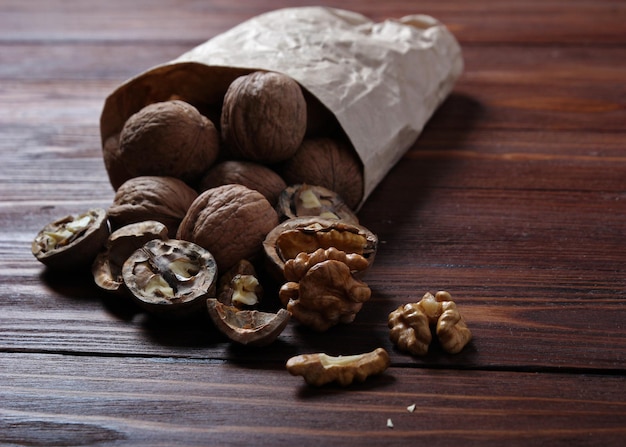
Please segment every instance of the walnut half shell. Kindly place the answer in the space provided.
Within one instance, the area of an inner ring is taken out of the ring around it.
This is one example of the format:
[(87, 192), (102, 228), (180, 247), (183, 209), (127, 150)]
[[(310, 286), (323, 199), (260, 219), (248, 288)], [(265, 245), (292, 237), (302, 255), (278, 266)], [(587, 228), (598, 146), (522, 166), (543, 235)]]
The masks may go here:
[(334, 219), (328, 219), (317, 217), (303, 217), (285, 220), (268, 233), (263, 243), (269, 271), (275, 278), (281, 281), (285, 280), (284, 272), (285, 262), (296, 257), (300, 253), (312, 253), (320, 248), (327, 249), (333, 247), (348, 254), (354, 253), (363, 256), (368, 262), (368, 266), (371, 267), (377, 250), (378, 240), (377, 236), (364, 226), (349, 223)]

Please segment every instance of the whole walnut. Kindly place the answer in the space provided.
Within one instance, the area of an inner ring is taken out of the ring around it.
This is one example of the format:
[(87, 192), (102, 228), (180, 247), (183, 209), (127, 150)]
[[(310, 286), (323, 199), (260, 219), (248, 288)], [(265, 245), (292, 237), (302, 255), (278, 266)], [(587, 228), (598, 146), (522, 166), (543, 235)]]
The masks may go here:
[(268, 201), (274, 206), (276, 205), (281, 193), (287, 186), (285, 182), (277, 173), (267, 166), (255, 162), (239, 160), (227, 160), (213, 166), (203, 177), (199, 183), (198, 190), (203, 191), (218, 186), (226, 184), (240, 184), (258, 191), (265, 196)]
[(114, 230), (129, 224), (149, 220), (158, 221), (166, 226), (170, 237), (174, 237), (180, 223), (185, 216), (189, 207), (198, 195), (196, 191), (181, 180), (171, 177), (147, 176), (142, 176), (129, 179), (120, 186), (116, 192), (113, 202), (107, 210), (108, 218)]
[(261, 252), (264, 238), (278, 223), (277, 213), (265, 197), (259, 192), (238, 184), (229, 184), (207, 190), (200, 194), (191, 205), (178, 230), (177, 238), (193, 242), (205, 248), (213, 254), (220, 272), (226, 271), (242, 259), (251, 259)]
[(103, 149), (103, 155), (112, 185), (116, 188), (128, 178), (147, 175), (176, 177), (190, 184), (197, 182), (203, 174), (216, 161), (219, 150), (219, 133), (213, 123), (190, 104), (179, 100), (173, 100), (150, 104), (128, 118), (120, 133), (119, 144), (115, 146), (114, 141), (107, 141)]
[(339, 139), (320, 137), (305, 140), (293, 157), (283, 163), (279, 172), (287, 184), (298, 184), (303, 183), (321, 186), (337, 193), (351, 209), (355, 209), (361, 201), (364, 189), (363, 168), (361, 162), (353, 148), (348, 144)]
[(224, 98), (221, 119), (221, 128), (222, 136), (233, 158), (240, 158), (269, 164), (285, 160), (293, 156), (303, 140), (307, 126), (307, 104), (299, 84), (288, 76), (279, 73), (258, 71), (235, 79), (228, 88)]

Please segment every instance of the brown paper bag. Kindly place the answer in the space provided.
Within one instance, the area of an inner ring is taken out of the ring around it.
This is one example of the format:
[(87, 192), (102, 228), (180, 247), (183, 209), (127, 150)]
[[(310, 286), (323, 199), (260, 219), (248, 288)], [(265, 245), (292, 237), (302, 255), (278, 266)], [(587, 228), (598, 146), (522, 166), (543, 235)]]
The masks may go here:
[(276, 10), (254, 17), (192, 49), (175, 60), (153, 68), (125, 82), (107, 98), (101, 116), (100, 127), (103, 144), (109, 137), (119, 133), (128, 117), (150, 103), (179, 98), (194, 104), (219, 107), (228, 86), (236, 77), (257, 70), (271, 70), (289, 75), (332, 112), (356, 150), (363, 164), (364, 186), (363, 202), (391, 168), (415, 142), (427, 121), (452, 89), (463, 68), (461, 49), (448, 29), (431, 16), (417, 15), (376, 23), (357, 13), (325, 7), (300, 7)]

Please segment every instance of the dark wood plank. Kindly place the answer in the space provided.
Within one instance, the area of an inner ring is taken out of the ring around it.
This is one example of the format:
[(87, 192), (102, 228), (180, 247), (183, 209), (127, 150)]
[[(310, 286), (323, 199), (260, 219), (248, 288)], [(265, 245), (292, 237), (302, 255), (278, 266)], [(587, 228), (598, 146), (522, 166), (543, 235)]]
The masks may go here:
[[(268, 445), (319, 445), (320, 441), (340, 445), (404, 445), (415, 442), (438, 446), (460, 443), (471, 446), (548, 444), (562, 447), (583, 440), (585, 446), (617, 445), (626, 433), (625, 380), (623, 376), (494, 372), (486, 382), (482, 373), (470, 371), (435, 371), (411, 368), (391, 368), (383, 375), (348, 389), (331, 386), (314, 390), (282, 369), (262, 365), (233, 365), (209, 360), (108, 358), (1, 354), (2, 370), (0, 440), (6, 444), (53, 445), (88, 445), (108, 442), (114, 445), (249, 445), (253, 443)], [(48, 366), (45, 371), (38, 367), (43, 361)], [(386, 427), (388, 418), (393, 422), (393, 428)], [(412, 414), (406, 407), (416, 404)], [(572, 428), (571, 419), (579, 422)]]

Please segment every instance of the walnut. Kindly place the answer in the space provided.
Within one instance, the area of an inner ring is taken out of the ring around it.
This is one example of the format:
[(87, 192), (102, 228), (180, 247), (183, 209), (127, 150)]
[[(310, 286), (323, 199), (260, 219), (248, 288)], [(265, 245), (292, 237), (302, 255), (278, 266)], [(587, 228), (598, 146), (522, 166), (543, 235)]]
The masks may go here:
[(265, 196), (272, 206), (275, 206), (281, 193), (287, 186), (283, 179), (273, 170), (268, 167), (258, 163), (254, 162), (239, 160), (227, 160), (212, 167), (203, 177), (200, 181), (197, 190), (202, 191), (225, 184), (240, 184), (254, 190), (258, 191)]
[(277, 338), (287, 325), (291, 315), (287, 310), (281, 309), (276, 313), (266, 312), (262, 312), (255, 310), (242, 310), (236, 307), (227, 305), (216, 299), (209, 298), (207, 301), (208, 312), (211, 319), (217, 328), (230, 339), (240, 344), (254, 346), (265, 346), (270, 344)]
[(141, 247), (147, 242), (154, 239), (166, 240), (168, 237), (168, 230), (166, 226), (159, 222), (155, 221), (145, 221), (128, 224), (112, 232), (109, 236), (104, 249), (96, 258), (92, 266), (92, 272), (96, 285), (105, 290), (113, 292), (128, 292), (123, 287), (122, 268), (123, 264), (134, 251)]
[(293, 157), (285, 161), (278, 172), (287, 184), (298, 184), (303, 183), (321, 186), (336, 192), (351, 209), (355, 210), (363, 198), (364, 190), (363, 165), (352, 146), (343, 140), (325, 137), (305, 139)]
[(216, 160), (219, 150), (219, 133), (211, 121), (199, 113), (195, 107), (183, 101), (175, 100), (150, 104), (128, 118), (121, 131), (118, 146), (112, 141), (106, 141), (103, 147), (103, 155), (112, 185), (117, 189), (121, 183), (129, 178), (146, 175), (175, 177), (193, 185)]
[(418, 303), (410, 303), (399, 307), (388, 315), (388, 324), (390, 331), (390, 338), (401, 350), (406, 351), (414, 355), (426, 355), (432, 339), (432, 332), (435, 332), (443, 349), (449, 353), (454, 354), (460, 352), (471, 339), (471, 333), (448, 292), (440, 291), (434, 296), (430, 293), (426, 293)]
[(215, 261), (211, 253), (199, 246), (187, 241), (153, 239), (131, 254), (122, 267), (122, 276), (125, 284), (137, 304), (147, 312), (169, 318), (179, 318), (191, 316), (205, 311), (205, 300), (215, 295), (217, 272)]
[(300, 145), (306, 132), (307, 118), (306, 111), (307, 105), (299, 84), (285, 74), (258, 71), (237, 78), (232, 82), (225, 94), (221, 118), (221, 132), (230, 152), (233, 157), (265, 163), (276, 163), (292, 157)]
[(153, 220), (163, 223), (168, 229), (169, 238), (174, 238), (179, 225), (191, 204), (197, 198), (198, 193), (181, 180), (171, 177), (147, 176), (141, 176), (129, 179), (118, 188), (112, 203), (107, 211), (112, 228), (116, 229), (131, 223)]
[(365, 302), (371, 298), (371, 290), (367, 285), (353, 276), (352, 272), (367, 268), (367, 261), (359, 255), (353, 254), (349, 255), (336, 249), (332, 248), (327, 250), (320, 249), (310, 254), (302, 253), (295, 258), (287, 261), (285, 265), (285, 275), (288, 281), (280, 288), (279, 297), (283, 305), (292, 313), (293, 317), (303, 324), (321, 332), (339, 323), (351, 323)]
[(253, 264), (243, 258), (228, 271), (221, 275), (218, 286), (218, 299), (221, 303), (238, 308), (242, 308), (256, 305), (260, 303), (263, 292), (263, 288), (258, 279), (256, 271)]
[(83, 213), (65, 216), (46, 225), (38, 232), (33, 241), (31, 247), (32, 252), (36, 259), (52, 269), (67, 270), (86, 267), (90, 265), (101, 250), (110, 234), (105, 210), (101, 208), (95, 208)]
[(281, 193), (278, 200), (277, 209), (280, 219), (284, 220), (297, 217), (316, 216), (333, 219), (338, 219), (350, 223), (359, 224), (358, 218), (356, 215), (335, 192), (321, 186), (304, 184), (297, 184), (285, 188)]
[(343, 386), (348, 386), (355, 380), (362, 382), (371, 376), (383, 373), (390, 365), (389, 354), (382, 348), (378, 348), (373, 351), (361, 354), (345, 356), (330, 356), (324, 353), (306, 354), (296, 356), (289, 359), (285, 365), (290, 374), (302, 376), (308, 385), (321, 386), (331, 382), (336, 382)]
[(264, 238), (278, 224), (278, 218), (275, 210), (263, 195), (242, 185), (232, 184), (209, 189), (200, 194), (190, 207), (179, 227), (177, 234), (177, 238), (191, 241), (209, 250), (215, 258), (220, 271), (226, 271), (241, 259), (251, 259), (261, 252)]
[(318, 217), (300, 217), (286, 220), (277, 226), (269, 232), (263, 243), (269, 271), (277, 280), (284, 280), (284, 270), (285, 262), (296, 257), (300, 253), (311, 253), (320, 248), (326, 248), (334, 247), (341, 251), (359, 254), (367, 260), (369, 267), (373, 263), (377, 248), (378, 240), (377, 236), (365, 227), (360, 225), (352, 224), (335, 219), (326, 219)]

